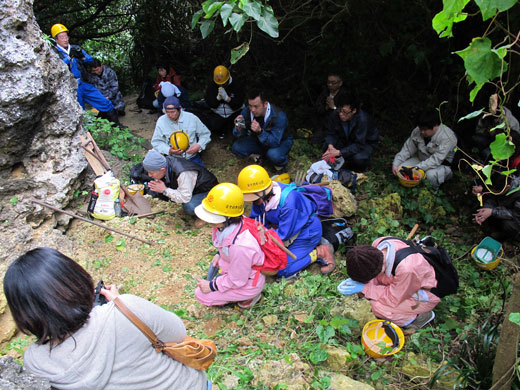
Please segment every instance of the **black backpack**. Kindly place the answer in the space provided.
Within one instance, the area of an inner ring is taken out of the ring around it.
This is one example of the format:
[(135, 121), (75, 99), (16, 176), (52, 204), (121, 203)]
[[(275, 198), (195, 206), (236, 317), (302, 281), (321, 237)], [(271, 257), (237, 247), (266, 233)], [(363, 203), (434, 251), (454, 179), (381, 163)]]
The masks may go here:
[(343, 218), (334, 218), (330, 219), (325, 219), (321, 221), (322, 227), (322, 237), (326, 239), (329, 243), (333, 245), (335, 251), (338, 250), (340, 244), (343, 243), (349, 247), (355, 245), (356, 235), (348, 225), (347, 220)]
[(395, 276), (396, 267), (408, 256), (415, 253), (421, 254), (434, 269), (437, 282), (437, 287), (430, 290), (433, 294), (440, 298), (456, 293), (459, 286), (459, 280), (457, 271), (452, 262), (452, 260), (444, 247), (436, 246), (416, 245), (414, 242), (394, 237), (389, 237), (382, 241), (390, 239), (398, 240), (410, 246), (396, 251), (394, 263), (391, 274)]
[(155, 100), (155, 95), (154, 84), (152, 80), (148, 79), (143, 82), (140, 94), (136, 101), (139, 108), (146, 109), (156, 109), (153, 105), (153, 101)]

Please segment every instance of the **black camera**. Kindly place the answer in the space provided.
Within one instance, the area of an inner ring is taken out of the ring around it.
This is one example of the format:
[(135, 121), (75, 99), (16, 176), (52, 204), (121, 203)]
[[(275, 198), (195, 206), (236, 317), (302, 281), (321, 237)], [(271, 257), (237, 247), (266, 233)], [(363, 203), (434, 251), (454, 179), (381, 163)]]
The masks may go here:
[(74, 58), (83, 59), (84, 55), (82, 51), (81, 47), (77, 46), (72, 46), (69, 53), (70, 57)]
[(101, 288), (105, 289), (105, 286), (102, 280), (100, 280), (97, 285), (95, 291), (94, 303), (94, 307), (96, 306), (100, 306), (104, 304), (108, 303), (108, 302), (105, 296), (100, 293)]

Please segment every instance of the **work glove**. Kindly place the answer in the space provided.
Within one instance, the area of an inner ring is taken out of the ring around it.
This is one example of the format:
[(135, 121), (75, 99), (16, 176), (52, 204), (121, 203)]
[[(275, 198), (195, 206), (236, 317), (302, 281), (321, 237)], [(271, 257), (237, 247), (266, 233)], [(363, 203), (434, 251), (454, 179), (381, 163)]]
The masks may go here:
[(346, 279), (348, 280), (345, 280), (339, 284), (337, 288), (340, 293), (344, 295), (350, 295), (361, 292), (366, 284), (358, 282), (350, 278)]
[(217, 95), (221, 98), (218, 100), (222, 100), (227, 101), (228, 97), (229, 97), (226, 91), (223, 87), (219, 87), (219, 95)]

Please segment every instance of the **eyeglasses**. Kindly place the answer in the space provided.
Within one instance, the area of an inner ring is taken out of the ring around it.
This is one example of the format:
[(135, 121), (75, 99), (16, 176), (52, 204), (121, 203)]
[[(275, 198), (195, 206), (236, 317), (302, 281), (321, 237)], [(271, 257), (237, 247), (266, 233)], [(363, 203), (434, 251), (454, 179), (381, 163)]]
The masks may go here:
[(339, 113), (344, 115), (346, 116), (352, 113), (353, 111), (351, 110), (347, 110), (349, 111), (342, 109), (341, 110), (340, 108)]

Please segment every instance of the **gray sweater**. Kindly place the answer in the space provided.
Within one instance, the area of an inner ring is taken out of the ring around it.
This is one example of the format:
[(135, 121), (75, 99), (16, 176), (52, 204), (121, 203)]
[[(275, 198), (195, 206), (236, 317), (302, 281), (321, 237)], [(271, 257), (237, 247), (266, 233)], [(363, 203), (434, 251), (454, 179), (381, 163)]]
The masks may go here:
[[(163, 354), (155, 351), (148, 340), (115, 306), (112, 302), (93, 309), (86, 324), (72, 336), (50, 350), (49, 345), (32, 344), (25, 353), (24, 360), (25, 367), (33, 374), (48, 379), (53, 387), (60, 390), (70, 389), (85, 390), (162, 390), (205, 390), (207, 381), (205, 372), (196, 370), (183, 365)], [(186, 331), (181, 319), (175, 315), (142, 298), (131, 295), (121, 295), (120, 299), (164, 342), (180, 342), (184, 340)]]

